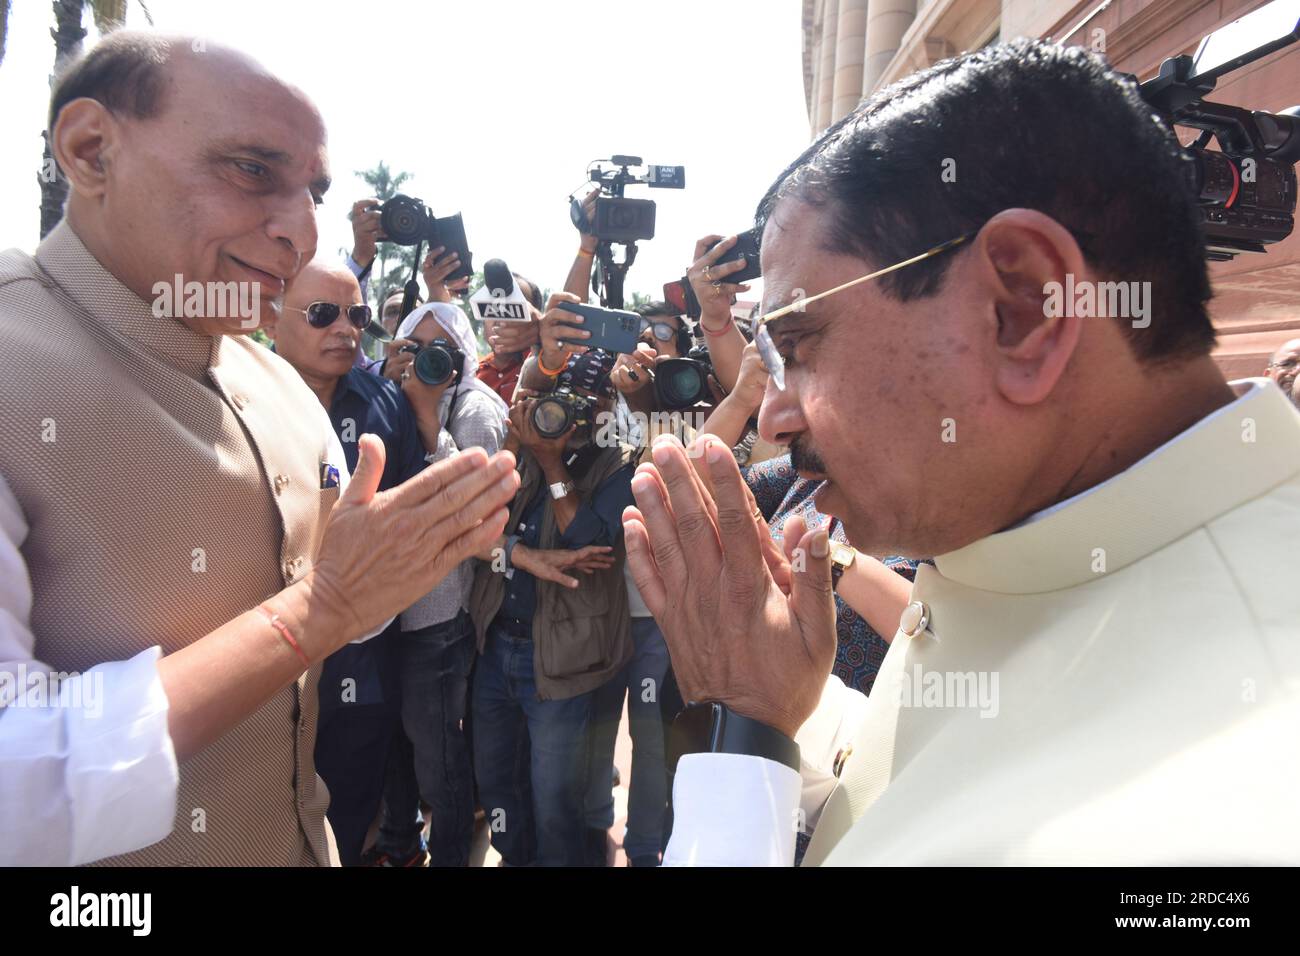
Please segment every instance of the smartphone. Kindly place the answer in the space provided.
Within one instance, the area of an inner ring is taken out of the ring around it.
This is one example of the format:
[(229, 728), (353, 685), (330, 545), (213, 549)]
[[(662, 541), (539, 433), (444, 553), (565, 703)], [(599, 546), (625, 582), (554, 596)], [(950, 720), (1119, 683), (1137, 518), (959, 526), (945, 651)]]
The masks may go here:
[(722, 281), (729, 283), (742, 283), (761, 276), (759, 237), (753, 228), (739, 233), (735, 244), (715, 265), (720, 265), (730, 262), (743, 259), (746, 264), (744, 268), (737, 272), (727, 276)]
[(577, 303), (561, 302), (557, 306), (582, 318), (573, 325), (591, 333), (588, 339), (567, 341), (559, 340), (564, 344), (582, 348), (599, 348), (616, 353), (635, 353), (641, 330), (642, 317), (634, 312), (609, 309)]
[(693, 320), (699, 319), (701, 312), (699, 303), (689, 282), (685, 277), (675, 282), (665, 283), (663, 287), (664, 299), (682, 314)]
[(462, 216), (459, 212), (454, 215), (433, 220), (437, 237), (428, 244), (432, 247), (440, 245), (444, 247), (443, 256), (455, 251), (459, 256), (460, 265), (457, 270), (448, 275), (447, 280), (472, 277), (474, 273), (472, 262), (472, 254), (468, 246)]

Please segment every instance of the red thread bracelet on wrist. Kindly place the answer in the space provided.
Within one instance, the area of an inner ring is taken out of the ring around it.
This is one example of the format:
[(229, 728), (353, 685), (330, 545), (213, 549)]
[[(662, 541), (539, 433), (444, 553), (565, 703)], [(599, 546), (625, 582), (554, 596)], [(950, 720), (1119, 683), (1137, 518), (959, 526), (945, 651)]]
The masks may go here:
[(726, 323), (722, 329), (718, 331), (712, 331), (701, 318), (700, 325), (706, 336), (717, 337), (723, 335), (733, 327), (733, 323)]
[(278, 613), (273, 613), (263, 605), (259, 605), (257, 610), (261, 612), (272, 628), (276, 630), (295, 652), (307, 668), (311, 668), (311, 662), (301, 648), (299, 644), (287, 626), (282, 622)]

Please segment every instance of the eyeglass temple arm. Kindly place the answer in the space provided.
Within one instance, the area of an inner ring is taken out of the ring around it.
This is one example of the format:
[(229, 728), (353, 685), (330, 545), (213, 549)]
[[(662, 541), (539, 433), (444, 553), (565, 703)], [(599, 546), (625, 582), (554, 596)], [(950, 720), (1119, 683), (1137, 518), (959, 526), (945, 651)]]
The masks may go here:
[(909, 259), (854, 279), (810, 297), (802, 297), (791, 304), (764, 315), (754, 322), (754, 328), (797, 311), (803, 311), (807, 305), (848, 288), (898, 270), (907, 266), (939, 254), (971, 238), (972, 234), (966, 234), (945, 242)]

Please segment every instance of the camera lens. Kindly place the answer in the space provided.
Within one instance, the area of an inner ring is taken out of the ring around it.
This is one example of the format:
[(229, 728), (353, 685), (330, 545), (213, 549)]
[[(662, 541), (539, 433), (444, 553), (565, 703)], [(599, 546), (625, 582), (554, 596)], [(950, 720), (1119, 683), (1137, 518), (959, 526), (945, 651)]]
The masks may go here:
[(447, 350), (439, 346), (430, 346), (418, 352), (413, 363), (415, 373), (420, 380), (426, 384), (435, 386), (440, 385), (450, 379), (455, 370), (452, 357)]
[(381, 227), (388, 240), (401, 245), (416, 245), (424, 236), (428, 219), (427, 214), (421, 202), (399, 194), (388, 201), (381, 207)]
[(566, 433), (572, 422), (572, 413), (568, 404), (554, 397), (544, 397), (538, 401), (533, 410), (533, 424), (539, 434), (546, 438), (556, 438)]
[(655, 389), (661, 405), (669, 409), (680, 409), (689, 408), (708, 396), (706, 374), (702, 364), (692, 359), (669, 359), (657, 365), (655, 371)]

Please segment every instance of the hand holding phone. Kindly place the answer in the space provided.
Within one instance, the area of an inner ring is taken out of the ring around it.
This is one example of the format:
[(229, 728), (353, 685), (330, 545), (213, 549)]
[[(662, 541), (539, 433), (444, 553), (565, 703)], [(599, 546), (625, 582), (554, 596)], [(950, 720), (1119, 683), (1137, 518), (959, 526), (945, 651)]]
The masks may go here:
[(573, 323), (574, 327), (582, 329), (590, 333), (588, 338), (569, 341), (561, 339), (562, 344), (576, 347), (599, 348), (616, 353), (631, 353), (636, 351), (641, 329), (642, 317), (634, 312), (610, 309), (570, 302), (558, 302), (555, 307), (572, 313), (580, 318), (579, 322)]

